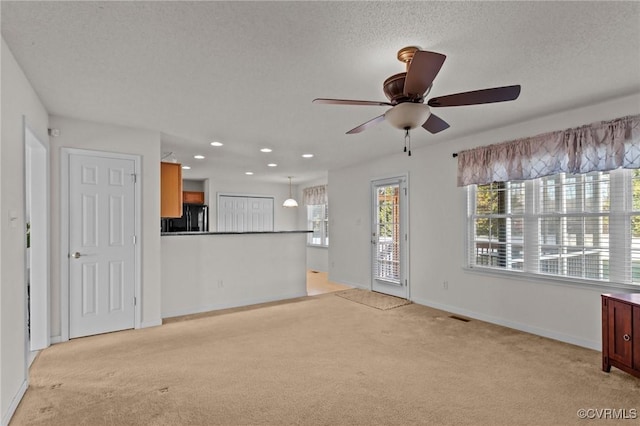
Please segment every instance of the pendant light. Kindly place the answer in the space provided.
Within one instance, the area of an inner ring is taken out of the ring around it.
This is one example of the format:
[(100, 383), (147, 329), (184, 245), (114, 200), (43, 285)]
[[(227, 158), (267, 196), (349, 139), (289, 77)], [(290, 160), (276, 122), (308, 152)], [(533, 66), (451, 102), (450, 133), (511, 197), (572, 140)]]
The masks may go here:
[(296, 201), (292, 196), (291, 181), (292, 178), (290, 176), (288, 177), (289, 181), (289, 198), (284, 201), (283, 206), (284, 207), (298, 207), (298, 203)]

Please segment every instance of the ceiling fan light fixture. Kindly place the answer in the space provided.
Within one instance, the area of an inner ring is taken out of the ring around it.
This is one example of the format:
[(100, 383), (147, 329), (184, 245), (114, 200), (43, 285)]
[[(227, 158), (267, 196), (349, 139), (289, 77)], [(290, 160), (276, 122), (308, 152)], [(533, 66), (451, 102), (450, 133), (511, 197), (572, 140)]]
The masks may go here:
[(417, 127), (422, 126), (430, 115), (430, 108), (426, 105), (421, 103), (405, 102), (395, 106), (387, 111), (384, 115), (386, 120), (393, 126), (401, 130), (413, 129)]

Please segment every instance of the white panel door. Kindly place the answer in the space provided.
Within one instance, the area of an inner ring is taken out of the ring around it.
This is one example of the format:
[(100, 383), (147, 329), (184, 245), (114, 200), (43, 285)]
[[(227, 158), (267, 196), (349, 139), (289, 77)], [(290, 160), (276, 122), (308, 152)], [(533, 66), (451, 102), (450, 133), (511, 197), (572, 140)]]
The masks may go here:
[(218, 195), (218, 226), (217, 230), (220, 232), (268, 232), (273, 231), (273, 211), (274, 199), (269, 197), (258, 197), (227, 195)]
[(134, 244), (135, 226), (135, 164), (133, 160), (76, 154), (71, 154), (69, 160), (69, 334), (71, 338), (133, 328), (135, 324), (135, 248)]
[(249, 197), (247, 200), (247, 217), (248, 227), (247, 231), (258, 232), (268, 232), (273, 231), (273, 198), (267, 198)]
[(407, 214), (406, 210), (408, 191), (405, 177), (394, 178), (372, 181), (372, 290), (391, 295), (404, 298), (409, 298), (407, 270), (408, 247)]
[(246, 197), (224, 196), (219, 196), (218, 203), (218, 226), (217, 230), (220, 232), (243, 232), (247, 231), (246, 210), (247, 201)]

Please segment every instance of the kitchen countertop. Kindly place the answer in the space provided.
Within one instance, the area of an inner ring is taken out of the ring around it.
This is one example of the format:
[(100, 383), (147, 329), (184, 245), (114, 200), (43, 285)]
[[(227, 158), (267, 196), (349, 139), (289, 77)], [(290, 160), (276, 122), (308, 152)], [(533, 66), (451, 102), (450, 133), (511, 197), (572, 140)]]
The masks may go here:
[(296, 230), (292, 231), (273, 231), (251, 232), (162, 232), (160, 236), (187, 236), (210, 235), (233, 235), (256, 234), (280, 234), (303, 233), (309, 233), (314, 231), (306, 230)]

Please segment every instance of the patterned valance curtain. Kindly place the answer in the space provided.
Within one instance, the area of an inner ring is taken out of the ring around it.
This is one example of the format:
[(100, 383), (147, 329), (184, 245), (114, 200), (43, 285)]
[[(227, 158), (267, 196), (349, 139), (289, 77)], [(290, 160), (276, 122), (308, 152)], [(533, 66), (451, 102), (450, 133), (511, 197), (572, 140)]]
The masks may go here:
[(640, 115), (635, 115), (564, 130), (552, 132), (507, 142), (458, 152), (458, 186), (517, 180), (527, 180), (564, 172), (572, 174), (585, 173), (593, 171), (606, 171), (618, 168), (640, 168)]
[(316, 205), (327, 204), (328, 199), (327, 194), (327, 185), (322, 185), (318, 186), (303, 189), (303, 199), (304, 205)]

